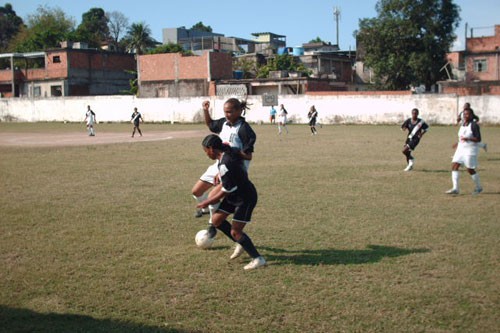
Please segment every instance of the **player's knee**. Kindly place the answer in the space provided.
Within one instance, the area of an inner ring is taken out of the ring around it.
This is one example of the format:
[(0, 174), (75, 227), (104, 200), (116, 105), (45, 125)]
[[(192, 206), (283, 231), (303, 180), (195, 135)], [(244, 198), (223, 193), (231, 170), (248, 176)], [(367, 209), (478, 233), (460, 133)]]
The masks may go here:
[(241, 230), (237, 230), (233, 228), (231, 230), (231, 234), (234, 239), (238, 240), (242, 237), (243, 233)]

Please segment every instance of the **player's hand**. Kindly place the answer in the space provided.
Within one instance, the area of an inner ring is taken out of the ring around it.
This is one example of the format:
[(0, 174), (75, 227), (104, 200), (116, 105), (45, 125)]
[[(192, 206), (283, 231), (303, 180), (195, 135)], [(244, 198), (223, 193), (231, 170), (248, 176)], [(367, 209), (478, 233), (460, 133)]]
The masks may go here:
[(456, 149), (458, 145), (458, 143), (454, 143), (452, 146), (453, 149)]
[(200, 209), (208, 207), (208, 204), (205, 204), (205, 201), (198, 203), (196, 206), (197, 209)]
[(204, 101), (202, 104), (203, 109), (204, 111), (208, 111), (210, 106), (210, 101), (206, 100), (208, 101)]
[(216, 186), (220, 184), (220, 176), (218, 173), (214, 178), (214, 186)]

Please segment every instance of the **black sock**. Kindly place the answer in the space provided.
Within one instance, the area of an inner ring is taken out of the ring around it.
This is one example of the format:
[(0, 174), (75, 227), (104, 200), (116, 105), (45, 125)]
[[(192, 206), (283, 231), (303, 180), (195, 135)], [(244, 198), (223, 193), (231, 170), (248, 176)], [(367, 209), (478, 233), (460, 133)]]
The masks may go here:
[(222, 231), (222, 232), (234, 242), (236, 242), (236, 241), (231, 234), (231, 224), (226, 220), (224, 220), (221, 225), (216, 228)]
[(216, 236), (217, 232), (217, 231), (216, 227), (211, 224), (210, 223), (207, 229), (210, 238), (214, 238)]
[(259, 252), (258, 252), (249, 236), (244, 233), (243, 233), (242, 237), (237, 241), (245, 250), (249, 255), (252, 258), (256, 258), (260, 256)]

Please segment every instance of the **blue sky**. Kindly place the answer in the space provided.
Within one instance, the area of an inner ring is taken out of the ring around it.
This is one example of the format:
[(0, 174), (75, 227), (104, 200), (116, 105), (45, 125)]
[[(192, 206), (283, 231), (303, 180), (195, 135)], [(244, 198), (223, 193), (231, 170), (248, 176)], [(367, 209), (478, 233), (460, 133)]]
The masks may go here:
[[(26, 20), (28, 15), (36, 13), (36, 9), (42, 4), (53, 8), (58, 7), (79, 24), (83, 13), (94, 7), (98, 7), (108, 11), (119, 11), (129, 19), (130, 23), (143, 22), (149, 25), (154, 38), (162, 42), (162, 28), (167, 28), (184, 26), (188, 28), (200, 21), (212, 27), (213, 31), (229, 36), (251, 39), (254, 32), (270, 32), (287, 36), (287, 46), (297, 46), (319, 36), (323, 40), (336, 44), (336, 26), (332, 9), (337, 6), (341, 12), (339, 24), (339, 45), (342, 50), (355, 49), (354, 31), (358, 29), (359, 19), (376, 17), (375, 6), (377, 0), (255, 0), (251, 1), (235, 0), (184, 0), (176, 1), (136, 0), (4, 0), (2, 5), (10, 2), (19, 16)], [(456, 32), (458, 38), (455, 49), (459, 50), (463, 49), (466, 21), (469, 27), (491, 27), (500, 23), (500, 0), (456, 0), (455, 2), (461, 9), (460, 15), (462, 19), (459, 27)], [(474, 29), (476, 33), (492, 34), (492, 29)]]

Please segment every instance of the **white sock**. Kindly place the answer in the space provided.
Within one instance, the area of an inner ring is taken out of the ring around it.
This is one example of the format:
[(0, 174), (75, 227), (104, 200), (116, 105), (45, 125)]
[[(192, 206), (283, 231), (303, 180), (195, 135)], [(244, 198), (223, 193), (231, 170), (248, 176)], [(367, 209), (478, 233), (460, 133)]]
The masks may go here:
[(479, 174), (477, 173), (473, 174), (475, 175), (471, 175), (471, 177), (474, 182), (476, 186), (476, 188), (481, 188), (480, 179)]
[(453, 189), (459, 191), (459, 184), (460, 172), (458, 171), (452, 171), (452, 179)]
[[(200, 196), (196, 197), (198, 196), (193, 195), (193, 198), (199, 203), (207, 199), (208, 197), (208, 193), (206, 192), (204, 193)], [(208, 212), (207, 208), (203, 208), (202, 211), (204, 212)]]
[(220, 205), (220, 203), (215, 203), (217, 204), (210, 205), (208, 206), (210, 215), (209, 224), (212, 224), (212, 219), (213, 213), (215, 213), (219, 207)]

